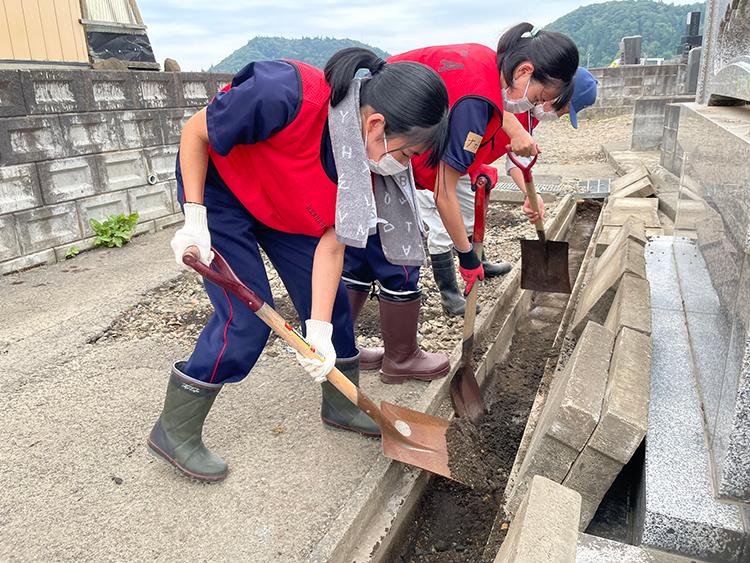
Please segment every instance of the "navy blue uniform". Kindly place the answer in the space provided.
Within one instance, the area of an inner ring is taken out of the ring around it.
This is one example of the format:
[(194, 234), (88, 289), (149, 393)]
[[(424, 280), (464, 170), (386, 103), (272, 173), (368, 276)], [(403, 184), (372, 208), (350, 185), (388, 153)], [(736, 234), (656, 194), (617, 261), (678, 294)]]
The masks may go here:
[[(259, 248), (263, 249), (280, 275), (303, 324), (310, 316), (312, 301), (312, 269), (314, 253), (319, 241), (317, 237), (280, 231), (263, 224), (243, 205), (227, 186), (210, 159), (203, 193), (212, 244), (226, 259), (240, 279), (266, 302), (273, 306), (272, 295)], [(218, 94), (206, 111), (210, 145), (218, 154), (227, 154), (235, 145), (258, 143), (291, 124), (300, 103), (301, 89), (294, 67), (282, 61), (257, 62), (240, 71), (233, 81), (238, 85), (227, 92)], [(210, 282), (204, 281), (206, 290), (214, 306), (215, 312), (200, 335), (194, 351), (183, 371), (188, 375), (206, 383), (219, 384), (241, 381), (258, 360), (271, 330), (251, 310), (236, 297)], [(332, 340), (339, 359), (357, 356), (346, 286), (340, 282), (331, 319), (334, 328)], [(178, 198), (182, 205), (185, 198), (178, 156), (177, 165)], [(329, 147), (328, 158), (323, 157), (324, 167), (335, 177), (335, 167)], [(242, 82), (242, 73), (252, 71), (252, 78)]]

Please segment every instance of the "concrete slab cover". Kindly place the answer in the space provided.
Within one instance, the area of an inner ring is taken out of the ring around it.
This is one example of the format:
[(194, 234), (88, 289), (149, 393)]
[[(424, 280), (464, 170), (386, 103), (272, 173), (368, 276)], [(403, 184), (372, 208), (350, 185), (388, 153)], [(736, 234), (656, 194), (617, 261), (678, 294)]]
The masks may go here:
[(643, 198), (655, 195), (654, 187), (648, 178), (644, 178), (620, 190), (611, 196), (612, 198), (629, 197), (639, 197)]
[(654, 198), (611, 198), (603, 211), (603, 224), (618, 226), (624, 224), (628, 217), (633, 215), (639, 217), (644, 221), (647, 228), (658, 228), (662, 225), (659, 220), (657, 212), (658, 208), (658, 199)]
[[(621, 248), (626, 239), (631, 239), (644, 247), (647, 241), (645, 223), (639, 218), (635, 216), (630, 216), (621, 227), (617, 227), (609, 226), (609, 233), (613, 233), (612, 228), (615, 233), (610, 235), (611, 239), (606, 249), (603, 250), (599, 258), (594, 265), (595, 269), (595, 273), (606, 267), (606, 264), (622, 250)], [(597, 241), (597, 246), (602, 239), (602, 235), (607, 227), (603, 227), (602, 233)]]
[(624, 274), (605, 322), (604, 326), (617, 335), (624, 326), (647, 335), (651, 335), (651, 311), (650, 284), (648, 280), (628, 273)]
[(604, 323), (608, 315), (621, 280), (624, 274), (627, 273), (646, 278), (644, 248), (629, 238), (625, 238), (619, 247), (611, 246), (611, 252), (608, 256), (607, 251), (600, 259), (603, 263), (601, 268), (597, 267), (595, 274), (589, 282), (583, 289), (570, 330), (576, 335), (580, 335), (588, 321), (592, 320), (600, 323)]
[(613, 180), (610, 184), (610, 193), (614, 194), (621, 189), (626, 187), (644, 178), (650, 178), (650, 170), (644, 165), (638, 165), (624, 175)]
[(508, 534), (493, 563), (574, 563), (576, 559), (578, 513), (580, 509), (580, 497), (577, 493), (547, 479), (535, 476), (517, 515), (510, 527)]
[(609, 364), (615, 335), (607, 329), (593, 322), (589, 322), (580, 338), (563, 371), (558, 374), (551, 384), (550, 391), (514, 486), (508, 495), (506, 511), (512, 514), (516, 511), (533, 476), (541, 475), (561, 483), (593, 432), (600, 417), (608, 376)]
[(562, 484), (580, 492), (583, 498), (579, 530), (585, 530), (594, 515), (600, 503), (624, 465), (628, 463), (643, 439), (647, 429), (651, 359), (651, 337), (624, 327), (616, 339), (609, 371), (609, 377), (600, 419), (586, 446), (574, 463)]

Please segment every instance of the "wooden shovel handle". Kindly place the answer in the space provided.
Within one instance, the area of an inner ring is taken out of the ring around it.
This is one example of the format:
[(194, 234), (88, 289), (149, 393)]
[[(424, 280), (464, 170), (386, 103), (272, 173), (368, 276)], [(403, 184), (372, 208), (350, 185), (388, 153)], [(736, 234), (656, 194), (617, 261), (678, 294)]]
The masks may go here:
[[(183, 262), (195, 270), (205, 278), (215, 284), (228, 290), (240, 299), (247, 305), (277, 334), (294, 349), (306, 358), (315, 359), (322, 359), (300, 333), (287, 323), (273, 308), (269, 306), (240, 280), (219, 252), (213, 247), (214, 258), (211, 266), (207, 266), (199, 261), (199, 250), (195, 247), (190, 247), (183, 253)], [(327, 376), (328, 380), (352, 402), (358, 405), (358, 388), (338, 370), (334, 367)]]
[(527, 196), (529, 200), (529, 204), (532, 210), (537, 213), (538, 218), (535, 224), (536, 229), (539, 234), (540, 240), (544, 240), (544, 226), (538, 203), (538, 199), (531, 171), (531, 169), (537, 160), (538, 155), (535, 155), (532, 161), (525, 167), (513, 154), (511, 150), (511, 146), (507, 144), (506, 148), (508, 157), (522, 172), (526, 189)]

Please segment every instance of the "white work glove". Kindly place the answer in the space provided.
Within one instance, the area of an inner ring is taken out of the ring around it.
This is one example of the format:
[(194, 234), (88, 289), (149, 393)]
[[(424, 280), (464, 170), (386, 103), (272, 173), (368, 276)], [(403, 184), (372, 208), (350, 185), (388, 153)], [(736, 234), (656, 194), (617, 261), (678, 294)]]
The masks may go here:
[(326, 380), (326, 375), (333, 369), (336, 359), (336, 353), (331, 340), (333, 327), (331, 323), (310, 319), (306, 320), (306, 340), (320, 355), (324, 356), (325, 362), (318, 359), (309, 359), (296, 352), (297, 360), (316, 382), (320, 383)]
[(171, 242), (171, 246), (175, 254), (176, 261), (180, 266), (184, 265), (182, 258), (185, 251), (191, 246), (197, 247), (200, 253), (200, 261), (206, 265), (210, 265), (214, 255), (211, 249), (211, 237), (208, 229), (206, 208), (202, 205), (197, 203), (184, 203), (185, 225), (176, 232)]

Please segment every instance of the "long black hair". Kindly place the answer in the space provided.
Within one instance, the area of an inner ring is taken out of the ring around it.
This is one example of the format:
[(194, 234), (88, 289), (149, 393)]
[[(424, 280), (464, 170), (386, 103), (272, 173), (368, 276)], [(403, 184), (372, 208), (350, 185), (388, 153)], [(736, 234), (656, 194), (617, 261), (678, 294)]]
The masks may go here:
[(519, 65), (528, 60), (535, 67), (531, 78), (547, 87), (559, 87), (560, 94), (553, 104), (554, 110), (562, 109), (570, 100), (573, 94), (573, 83), (579, 62), (579, 52), (574, 42), (567, 36), (558, 32), (541, 30), (531, 37), (530, 33), (535, 27), (527, 21), (513, 26), (500, 37), (497, 49), (497, 65), (509, 86), (513, 83), (514, 72)]
[(335, 108), (346, 96), (357, 70), (365, 68), (370, 71), (372, 77), (363, 82), (360, 91), (360, 107), (369, 106), (385, 117), (385, 135), (402, 136), (409, 140), (409, 146), (422, 146), (430, 151), (426, 164), (432, 168), (437, 167), (448, 145), (448, 121), (449, 99), (446, 86), (435, 70), (419, 63), (407, 61), (388, 63), (366, 48), (350, 47), (337, 52), (326, 63), (324, 75), (331, 88), (331, 106)]

